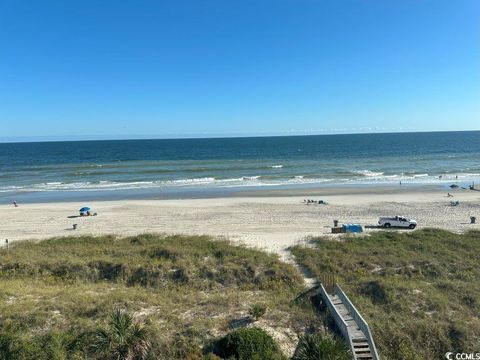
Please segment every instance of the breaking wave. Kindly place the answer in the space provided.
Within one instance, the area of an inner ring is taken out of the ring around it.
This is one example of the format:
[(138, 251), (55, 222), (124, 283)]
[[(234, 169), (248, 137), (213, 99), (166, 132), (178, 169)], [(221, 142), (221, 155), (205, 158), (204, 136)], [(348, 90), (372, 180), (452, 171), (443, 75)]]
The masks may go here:
[(100, 181), (50, 182), (14, 186), (10, 185), (0, 187), (0, 192), (73, 191), (94, 191), (140, 189), (179, 187), (200, 187), (205, 186), (228, 187), (263, 186), (276, 186), (302, 184), (391, 184), (400, 182), (405, 183), (429, 184), (440, 183), (448, 184), (456, 181), (465, 182), (480, 179), (480, 173), (465, 173), (457, 175), (444, 175), (441, 179), (436, 175), (430, 175), (426, 173), (418, 174), (394, 174), (386, 175), (380, 172), (374, 172), (366, 170), (357, 172), (364, 176), (343, 177), (331, 176), (323, 178), (318, 176), (306, 175), (296, 175), (288, 177), (277, 178), (270, 176), (246, 176), (231, 178), (223, 178), (207, 177), (150, 181), (112, 181), (104, 180)]

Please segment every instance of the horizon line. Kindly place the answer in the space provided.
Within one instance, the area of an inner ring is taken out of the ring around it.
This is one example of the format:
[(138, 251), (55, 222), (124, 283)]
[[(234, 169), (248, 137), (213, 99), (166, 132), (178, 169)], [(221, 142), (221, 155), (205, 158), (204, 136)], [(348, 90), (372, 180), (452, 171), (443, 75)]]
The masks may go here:
[[(391, 134), (414, 133), (437, 133), (460, 132), (479, 132), (480, 129), (460, 130), (416, 130), (412, 129), (403, 131), (391, 131), (361, 132), (334, 132), (301, 134), (301, 132), (288, 134), (283, 133), (279, 134), (238, 135), (217, 134), (219, 135), (212, 134), (201, 136), (199, 134), (191, 135), (165, 135), (151, 136), (138, 134), (129, 136), (125, 135), (63, 135), (51, 136), (47, 135), (43, 136), (12, 136), (0, 137), (0, 144), (31, 143), (56, 142), (76, 142), (99, 141), (124, 141), (147, 140), (185, 140), (208, 139), (230, 139), (253, 138), (293, 137), (314, 136), (358, 135)], [(25, 140), (18, 140), (23, 138)]]

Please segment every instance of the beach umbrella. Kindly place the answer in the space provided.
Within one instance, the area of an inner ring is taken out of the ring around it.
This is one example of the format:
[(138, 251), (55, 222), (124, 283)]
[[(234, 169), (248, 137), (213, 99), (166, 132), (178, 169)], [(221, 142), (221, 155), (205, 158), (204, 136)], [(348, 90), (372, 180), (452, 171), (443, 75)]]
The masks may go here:
[(91, 210), (90, 207), (83, 207), (78, 211), (82, 212), (86, 212)]

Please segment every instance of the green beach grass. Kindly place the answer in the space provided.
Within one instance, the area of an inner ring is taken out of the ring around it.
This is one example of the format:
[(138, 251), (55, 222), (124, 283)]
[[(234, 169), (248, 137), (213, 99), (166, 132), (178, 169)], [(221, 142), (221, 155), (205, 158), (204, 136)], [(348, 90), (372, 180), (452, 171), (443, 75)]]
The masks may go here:
[[(261, 324), (272, 332), (300, 334), (318, 324), (316, 312), (308, 301), (293, 301), (304, 290), (302, 278), (292, 266), (281, 262), (277, 256), (201, 236), (142, 235), (133, 237), (117, 238), (108, 236), (57, 238), (38, 242), (28, 241), (20, 242), (0, 251), (0, 358), (39, 359), (96, 358), (89, 345), (96, 330), (104, 326), (115, 309), (121, 309), (133, 315), (135, 320), (144, 323), (149, 332), (151, 342), (150, 359), (200, 359), (205, 346), (232, 330), (234, 324), (256, 320), (249, 317), (249, 310), (258, 306), (262, 309)], [(295, 347), (297, 339), (287, 337), (285, 346)]]
[(297, 246), (291, 249), (298, 262), (309, 269), (316, 276), (321, 278), (323, 274), (334, 274), (339, 283), (372, 328), (377, 346), (383, 359), (442, 359), (446, 352), (478, 352), (480, 335), (480, 269), (479, 265), (480, 243), (480, 231), (474, 231), (458, 234), (436, 229), (426, 229), (413, 232), (382, 231), (373, 233), (369, 236), (346, 236), (335, 242), (330, 238), (313, 238), (310, 246)]
[[(113, 236), (56, 238), (42, 241), (22, 241), (0, 250), (0, 359), (102, 359), (92, 346), (98, 330), (107, 328), (112, 315), (118, 309), (132, 316), (134, 321), (144, 325), (148, 333), (149, 359), (219, 359), (209, 352), (223, 337), (248, 324), (266, 330), (285, 353), (292, 354), (300, 336), (303, 347), (296, 350), (294, 358), (305, 358), (307, 349), (312, 354), (322, 352), (325, 347), (345, 346), (324, 332), (323, 324), (331, 323), (317, 313), (308, 296), (300, 296), (305, 290), (300, 274), (292, 265), (281, 262), (277, 256), (205, 236), (146, 235), (118, 238)], [(297, 246), (291, 249), (297, 260), (319, 278), (324, 274), (333, 274), (371, 326), (382, 359), (428, 359), (441, 358), (445, 352), (476, 352), (480, 336), (480, 271), (478, 267), (478, 254), (480, 250), (480, 231), (456, 234), (434, 228), (411, 232), (375, 232), (368, 236), (346, 236), (336, 240), (329, 238), (314, 238), (308, 246)], [(253, 339), (254, 331), (245, 338)]]

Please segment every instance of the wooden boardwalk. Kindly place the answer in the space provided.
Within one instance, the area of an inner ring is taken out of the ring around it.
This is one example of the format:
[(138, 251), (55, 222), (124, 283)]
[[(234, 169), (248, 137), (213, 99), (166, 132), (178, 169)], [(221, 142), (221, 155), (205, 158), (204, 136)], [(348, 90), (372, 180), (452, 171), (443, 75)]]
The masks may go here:
[(333, 317), (338, 328), (349, 345), (355, 360), (379, 360), (379, 356), (377, 352), (371, 332), (368, 325), (348, 298), (339, 286), (335, 284), (335, 293), (331, 295), (327, 293), (323, 285), (320, 285), (320, 294), (325, 301), (327, 306)]
[(347, 325), (348, 333), (351, 343), (352, 349), (351, 349), (355, 359), (360, 359), (365, 360), (374, 359), (371, 353), (370, 347), (368, 343), (367, 338), (363, 332), (359, 327), (342, 301), (337, 295), (334, 295), (329, 297), (340, 315)]

